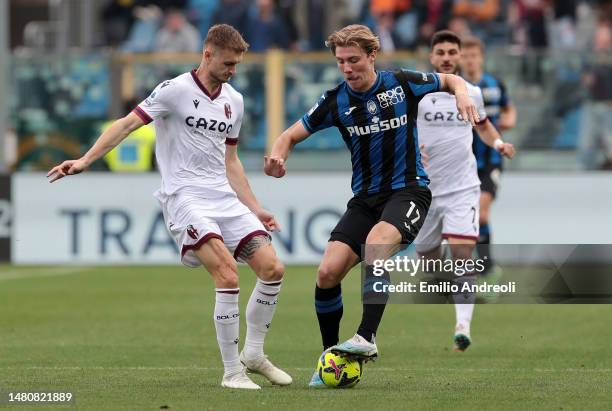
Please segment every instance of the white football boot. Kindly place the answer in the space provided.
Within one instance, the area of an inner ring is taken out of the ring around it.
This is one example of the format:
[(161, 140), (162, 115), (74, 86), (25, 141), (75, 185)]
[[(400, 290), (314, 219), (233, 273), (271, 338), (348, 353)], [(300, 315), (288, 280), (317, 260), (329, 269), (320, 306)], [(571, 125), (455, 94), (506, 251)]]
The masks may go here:
[(333, 346), (329, 350), (335, 354), (352, 356), (366, 360), (375, 360), (379, 354), (375, 342), (370, 342), (358, 334), (355, 334), (352, 338), (340, 344)]
[(274, 365), (264, 356), (252, 359), (247, 359), (243, 351), (240, 355), (240, 360), (246, 367), (249, 372), (259, 374), (265, 377), (273, 384), (283, 386), (290, 385), (292, 382), (292, 377), (282, 370)]
[(226, 388), (243, 389), (258, 390), (262, 388), (252, 381), (246, 374), (246, 370), (244, 368), (239, 371), (233, 374), (228, 375), (224, 375), (222, 381), (221, 386)]

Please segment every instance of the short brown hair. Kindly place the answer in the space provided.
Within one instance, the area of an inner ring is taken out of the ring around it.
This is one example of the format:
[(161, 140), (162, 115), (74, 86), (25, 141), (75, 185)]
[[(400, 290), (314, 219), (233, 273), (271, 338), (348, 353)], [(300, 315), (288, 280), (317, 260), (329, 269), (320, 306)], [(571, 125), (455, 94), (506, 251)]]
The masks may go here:
[(379, 38), (366, 26), (354, 24), (343, 28), (330, 34), (325, 44), (335, 56), (335, 51), (337, 47), (344, 47), (357, 46), (369, 55), (374, 51), (380, 49), (380, 45)]
[(239, 53), (243, 53), (247, 51), (250, 45), (245, 41), (240, 33), (232, 26), (225, 24), (212, 25), (208, 31), (204, 44), (205, 48), (210, 45), (222, 49), (229, 49)]
[(432, 51), (436, 44), (447, 42), (457, 44), (460, 49), (462, 46), (462, 44), (460, 37), (452, 31), (448, 30), (442, 30), (433, 34), (431, 41), (430, 47)]
[(478, 47), (480, 50), (483, 55), (485, 51), (484, 43), (479, 39), (475, 37), (468, 37), (463, 40), (463, 48), (465, 48)]

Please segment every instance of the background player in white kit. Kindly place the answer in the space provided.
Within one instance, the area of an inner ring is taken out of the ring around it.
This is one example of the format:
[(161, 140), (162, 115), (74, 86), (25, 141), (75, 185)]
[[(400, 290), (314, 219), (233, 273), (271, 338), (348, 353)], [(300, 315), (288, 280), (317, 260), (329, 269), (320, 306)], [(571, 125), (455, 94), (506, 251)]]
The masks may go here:
[[(263, 344), (275, 310), (284, 270), (271, 244), (268, 232), (277, 229), (278, 225), (273, 215), (263, 209), (252, 192), (237, 154), (237, 142), (243, 114), (243, 97), (227, 83), (234, 73), (249, 46), (237, 31), (229, 25), (217, 25), (210, 28), (204, 43), (203, 56), (199, 68), (162, 83), (126, 117), (118, 120), (102, 134), (90, 150), (81, 159), (65, 161), (49, 171), (50, 181), (81, 172), (117, 145), (135, 129), (154, 120), (156, 128), (156, 156), (162, 179), (161, 188), (154, 194), (161, 204), (167, 227), (179, 246), (183, 263), (191, 267), (204, 266), (212, 276), (217, 291), (214, 318), (217, 336), (225, 371), (221, 386), (232, 388), (260, 389), (246, 374), (245, 368), (263, 375), (274, 384), (287, 385), (292, 382), (291, 377), (271, 363), (263, 353)], [(258, 280), (247, 305), (247, 332), (243, 352), (238, 355), (239, 321), (237, 259), (245, 261), (256, 273)]]
[[(453, 259), (470, 259), (479, 235), (479, 209), (480, 187), (475, 158), (472, 151), (472, 125), (461, 117), (456, 108), (455, 96), (445, 92), (426, 94), (419, 104), (417, 124), (420, 144), (428, 159), (425, 169), (430, 178), (430, 189), (432, 193), (432, 202), (424, 224), (415, 240), (417, 252), (427, 258), (436, 259), (441, 258), (442, 251), (440, 246), (443, 239), (448, 239)], [(461, 41), (455, 33), (444, 30), (434, 34), (431, 41), (430, 62), (438, 73), (457, 74), (461, 52)], [(484, 142), (509, 158), (514, 156), (514, 145), (502, 141), (499, 133), (486, 116), (481, 89), (466, 82), (469, 96), (475, 101), (480, 119), (475, 128)], [(454, 296), (457, 321), (454, 340), (456, 350), (463, 351), (471, 344), (470, 327), (474, 306), (474, 294)], [(461, 286), (463, 282), (474, 283), (474, 277), (469, 275), (454, 279)]]

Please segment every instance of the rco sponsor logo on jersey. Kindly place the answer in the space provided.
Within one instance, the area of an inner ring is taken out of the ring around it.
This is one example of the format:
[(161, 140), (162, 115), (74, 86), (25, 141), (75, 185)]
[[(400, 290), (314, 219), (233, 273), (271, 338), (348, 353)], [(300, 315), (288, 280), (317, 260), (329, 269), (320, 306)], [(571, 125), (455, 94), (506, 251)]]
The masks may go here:
[(362, 126), (353, 126), (347, 127), (347, 130), (351, 136), (355, 135), (360, 136), (371, 134), (371, 133), (382, 132), (392, 129), (395, 129), (407, 124), (407, 114), (387, 120), (383, 120), (379, 122), (368, 125)]
[(405, 94), (403, 90), (402, 86), (398, 86), (392, 89), (388, 90), (381, 93), (377, 94), (377, 97), (381, 108), (386, 108), (392, 105), (400, 104), (405, 98)]
[(202, 128), (212, 131), (229, 133), (232, 128), (232, 124), (228, 124), (224, 122), (213, 119), (207, 119), (203, 117), (196, 118), (193, 116), (189, 116), (185, 119), (185, 123), (190, 127), (193, 127), (197, 129)]
[(145, 99), (145, 103), (147, 106), (151, 106), (153, 104), (152, 100), (156, 98), (157, 93), (158, 92), (154, 91)]
[(436, 112), (425, 112), (423, 116), (424, 120), (429, 122), (448, 121), (459, 121), (464, 122), (462, 115), (458, 112), (447, 111), (445, 112), (440, 111)]

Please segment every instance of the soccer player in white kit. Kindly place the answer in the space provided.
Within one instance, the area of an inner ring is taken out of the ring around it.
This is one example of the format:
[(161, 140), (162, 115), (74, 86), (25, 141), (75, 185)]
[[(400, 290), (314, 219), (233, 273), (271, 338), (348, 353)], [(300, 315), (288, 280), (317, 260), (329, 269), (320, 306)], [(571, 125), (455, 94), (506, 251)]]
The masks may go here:
[[(417, 252), (429, 259), (438, 259), (442, 257), (441, 242), (447, 238), (453, 259), (470, 259), (479, 235), (479, 212), (480, 182), (472, 149), (472, 125), (461, 117), (456, 108), (455, 95), (444, 92), (426, 94), (419, 104), (417, 123), (419, 142), (428, 159), (425, 169), (430, 178), (430, 189), (432, 193), (432, 202), (425, 221), (415, 240)], [(444, 30), (434, 34), (431, 41), (430, 62), (438, 73), (457, 74), (461, 52), (461, 40), (454, 32)], [(505, 156), (512, 158), (515, 151), (513, 145), (502, 141), (500, 134), (487, 118), (481, 90), (466, 82), (468, 93), (476, 104), (480, 120), (475, 127), (482, 140)], [(470, 327), (474, 306), (474, 294), (453, 294), (456, 313), (456, 324), (454, 342), (456, 351), (464, 351), (471, 344)], [(455, 283), (461, 287), (464, 282), (474, 283), (473, 274), (455, 278)]]
[[(65, 161), (48, 172), (51, 181), (82, 172), (94, 161), (112, 149), (134, 130), (154, 120), (156, 129), (156, 156), (162, 179), (161, 188), (154, 194), (161, 204), (167, 228), (179, 246), (182, 263), (193, 268), (202, 264), (212, 276), (216, 289), (214, 319), (218, 342), (224, 366), (223, 388), (260, 389), (246, 374), (246, 370), (264, 375), (274, 385), (289, 385), (292, 381), (290, 376), (272, 364), (264, 354), (263, 343), (275, 311), (284, 269), (270, 243), (269, 231), (279, 229), (275, 218), (259, 204), (249, 185), (237, 153), (237, 143), (243, 115), (243, 97), (226, 82), (234, 75), (249, 45), (233, 27), (223, 24), (211, 27), (205, 39), (202, 60), (198, 69), (163, 82), (127, 116), (118, 120), (102, 134), (90, 150), (81, 159)], [(246, 308), (247, 333), (243, 350), (239, 355), (238, 347), (240, 314), (238, 305), (239, 289), (236, 260), (245, 261), (259, 277)]]

